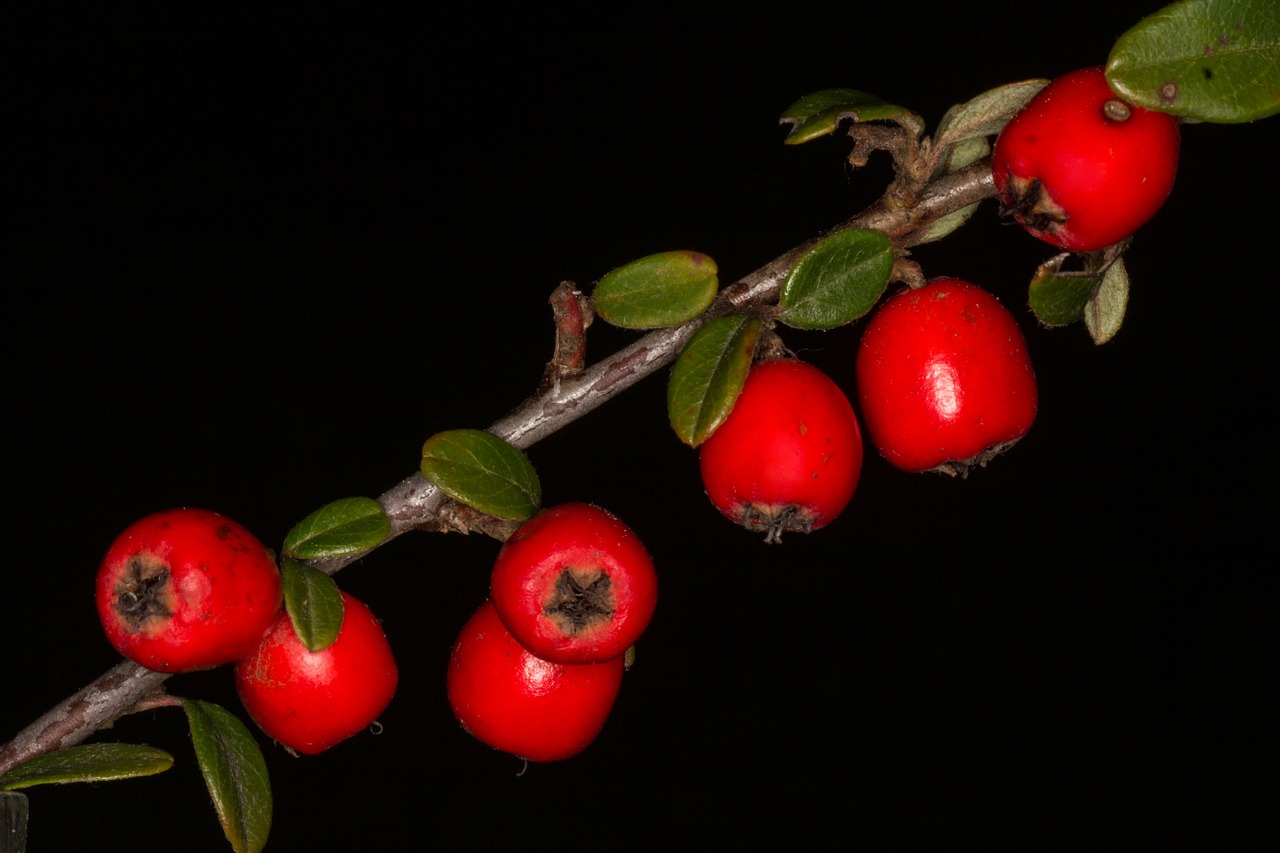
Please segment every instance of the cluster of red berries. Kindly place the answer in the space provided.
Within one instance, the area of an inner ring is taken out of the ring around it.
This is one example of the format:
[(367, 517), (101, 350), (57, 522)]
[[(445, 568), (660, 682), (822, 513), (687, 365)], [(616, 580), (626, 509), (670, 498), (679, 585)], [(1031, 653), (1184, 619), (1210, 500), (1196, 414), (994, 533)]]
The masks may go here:
[(485, 744), (531, 761), (547, 762), (569, 758), (585, 749), (601, 731), (620, 691), (627, 653), (650, 623), (657, 601), (657, 576), (651, 557), (636, 534), (614, 515), (592, 504), (570, 503), (544, 509), (522, 524), (504, 543), (493, 563), (489, 596), (463, 626), (451, 654), (446, 688), (453, 713), (466, 731)]
[(107, 638), (121, 654), (140, 665), (159, 672), (178, 673), (233, 664), (238, 693), (251, 718), (268, 736), (298, 753), (312, 754), (321, 752), (367, 727), (388, 706), (398, 683), (398, 671), (388, 642), (378, 620), (363, 603), (343, 591), (344, 616), (336, 639), (324, 650), (311, 652), (297, 636), (283, 605), (282, 578), (273, 555), (255, 536), (237, 522), (209, 510), (182, 508), (159, 512), (134, 522), (117, 537), (102, 560), (96, 579), (96, 606)]
[[(1028, 433), (1037, 412), (1037, 387), (1026, 343), (1014, 317), (990, 292), (957, 278), (937, 278), (889, 297), (869, 319), (856, 356), (857, 400), (870, 438), (884, 459), (904, 471), (964, 474), (1008, 449)], [(992, 156), (992, 176), (1001, 200), (1001, 212), (1044, 241), (1072, 252), (1096, 251), (1126, 240), (1155, 214), (1171, 191), (1178, 159), (1180, 126), (1174, 117), (1126, 103), (1111, 90), (1100, 66), (1072, 72), (1046, 85), (1000, 132)], [(728, 518), (777, 542), (784, 531), (812, 531), (829, 523), (849, 504), (861, 473), (862, 447), (858, 418), (840, 387), (817, 368), (789, 357), (755, 363), (727, 419), (701, 446), (700, 459), (703, 484), (713, 504)]]

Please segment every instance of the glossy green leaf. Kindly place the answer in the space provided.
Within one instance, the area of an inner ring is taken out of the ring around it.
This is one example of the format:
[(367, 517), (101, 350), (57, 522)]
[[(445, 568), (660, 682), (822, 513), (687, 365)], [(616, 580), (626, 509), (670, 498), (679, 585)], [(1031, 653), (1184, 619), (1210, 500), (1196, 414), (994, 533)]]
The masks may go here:
[(0, 790), (15, 790), (43, 784), (59, 784), (81, 782), (99, 782), (153, 775), (168, 770), (173, 764), (173, 756), (164, 751), (150, 746), (116, 743), (95, 743), (78, 745), (36, 757), (14, 767), (0, 777)]
[(868, 312), (884, 292), (894, 261), (891, 241), (881, 232), (865, 229), (849, 229), (838, 232), (823, 240), (794, 265), (781, 289), (778, 319), (786, 325), (803, 329), (830, 329), (852, 322)]
[(463, 429), (438, 433), (427, 440), (422, 451), (421, 471), (430, 482), (450, 497), (486, 513), (508, 519), (521, 520), (528, 518), (538, 509), (541, 501), (540, 483), (534, 468), (525, 454), (497, 436), (482, 430)]
[(900, 106), (888, 103), (868, 93), (853, 89), (828, 89), (816, 92), (801, 98), (788, 107), (780, 118), (780, 123), (792, 125), (784, 142), (791, 145), (803, 143), (835, 132), (841, 120), (848, 119), (861, 122), (877, 120), (906, 118), (913, 115), (910, 111)]
[(1095, 344), (1103, 344), (1110, 340), (1120, 329), (1127, 309), (1129, 286), (1129, 278), (1122, 258), (1116, 260), (1107, 270), (1100, 284), (1085, 307), (1083, 314), (1085, 324)]
[(1061, 270), (1063, 262), (1072, 257), (1071, 253), (1062, 253), (1041, 264), (1032, 280), (1029, 290), (1029, 304), (1038, 320), (1043, 324), (1050, 327), (1064, 326), (1079, 321), (1094, 290), (1102, 281), (1101, 273), (1066, 271)]
[(1280, 112), (1280, 5), (1274, 0), (1183, 0), (1168, 5), (1141, 21), (1115, 41), (1107, 61), (1106, 74), (1112, 89), (1125, 99), (1140, 106), (1173, 114), (1186, 120), (1222, 123), (1248, 122)]
[(678, 325), (701, 314), (713, 300), (718, 289), (717, 264), (708, 256), (694, 251), (672, 251), (647, 256), (611, 271), (604, 276), (593, 290), (592, 303), (596, 314), (610, 324), (631, 329), (653, 329)]
[[(1045, 79), (1034, 79), (1001, 86), (983, 93), (965, 103), (954, 106), (948, 110), (939, 123), (933, 138), (935, 150), (943, 150), (968, 140), (980, 139), (997, 134), (1011, 118), (1027, 104), (1049, 81)], [(952, 164), (950, 170), (962, 167), (966, 162), (959, 165)]]
[(271, 828), (273, 800), (265, 761), (255, 739), (240, 719), (220, 706), (206, 701), (184, 700), (183, 704), (189, 723), (195, 754), (219, 820), (229, 842), (237, 853), (256, 853), (264, 848)]
[(353, 497), (332, 502), (313, 512), (295, 526), (285, 538), (283, 555), (305, 560), (332, 558), (368, 550), (380, 545), (390, 533), (390, 520), (377, 500), (361, 497)]
[(287, 557), (283, 561), (283, 585), (285, 606), (296, 635), (309, 651), (318, 652), (332, 644), (341, 627), (344, 609), (340, 589), (330, 575)]
[(741, 389), (752, 361), (762, 324), (762, 320), (741, 315), (729, 315), (711, 320), (690, 339), (673, 366), (667, 390), (668, 415), (672, 428), (684, 443), (696, 447), (708, 438), (727, 416)]

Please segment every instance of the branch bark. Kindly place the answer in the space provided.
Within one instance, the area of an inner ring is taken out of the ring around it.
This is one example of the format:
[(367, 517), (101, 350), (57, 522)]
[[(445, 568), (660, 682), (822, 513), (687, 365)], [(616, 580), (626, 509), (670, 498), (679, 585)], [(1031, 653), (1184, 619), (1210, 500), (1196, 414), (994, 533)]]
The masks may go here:
[[(895, 202), (892, 187), (879, 202), (843, 223), (803, 243), (724, 289), (710, 308), (699, 317), (675, 327), (650, 332), (627, 347), (585, 369), (555, 378), (540, 391), (489, 427), (490, 431), (522, 450), (540, 441), (673, 362), (689, 339), (708, 319), (774, 302), (789, 271), (804, 254), (832, 233), (853, 228), (875, 229), (887, 235), (899, 251), (920, 242), (913, 239), (921, 227), (945, 215), (996, 195), (987, 159), (930, 183), (910, 208)], [(162, 689), (168, 674), (154, 672), (125, 660), (41, 716), (0, 749), (0, 774), (34, 757), (74, 745), (131, 711)], [(438, 521), (447, 498), (417, 472), (407, 477), (378, 498), (392, 523), (387, 541), (415, 528), (432, 527), (448, 529)], [(331, 574), (368, 554), (363, 552), (316, 563), (316, 567)]]

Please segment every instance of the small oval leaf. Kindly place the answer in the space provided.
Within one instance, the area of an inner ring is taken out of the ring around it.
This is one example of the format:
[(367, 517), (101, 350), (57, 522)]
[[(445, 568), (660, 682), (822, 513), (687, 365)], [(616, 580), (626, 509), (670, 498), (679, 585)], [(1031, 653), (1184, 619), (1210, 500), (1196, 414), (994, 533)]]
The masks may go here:
[(272, 795), (265, 761), (255, 739), (239, 718), (214, 703), (196, 700), (183, 700), (197, 760), (219, 819), (228, 840), (237, 853), (256, 853), (264, 848), (271, 826), (273, 807)]
[(673, 366), (667, 390), (668, 415), (672, 428), (684, 443), (696, 447), (708, 438), (727, 416), (741, 389), (754, 355), (762, 324), (761, 319), (739, 315), (729, 315), (708, 321), (688, 342)]
[(1102, 280), (1102, 274), (1095, 272), (1066, 272), (1061, 269), (1063, 262), (1072, 257), (1071, 253), (1064, 253), (1054, 257), (1039, 266), (1031, 282), (1029, 289), (1029, 304), (1038, 320), (1047, 327), (1056, 327), (1071, 324), (1081, 319), (1084, 309), (1094, 290)]
[(823, 240), (796, 263), (790, 272), (780, 294), (778, 319), (789, 326), (808, 330), (830, 329), (852, 322), (867, 313), (882, 295), (893, 267), (893, 250), (890, 240), (881, 232), (865, 229), (849, 229), (838, 232)]
[(1106, 63), (1106, 78), (1115, 92), (1134, 104), (1194, 121), (1222, 123), (1248, 122), (1280, 112), (1280, 8), (1274, 0), (1182, 0), (1168, 5), (1144, 19), (1116, 39)]
[(828, 89), (816, 92), (801, 98), (788, 107), (780, 118), (780, 123), (793, 125), (784, 141), (788, 145), (800, 144), (835, 132), (841, 120), (848, 119), (859, 122), (910, 117), (912, 112), (897, 105), (891, 104), (865, 92), (854, 89)]
[(377, 500), (361, 497), (354, 497), (334, 501), (313, 512), (296, 525), (286, 537), (283, 548), (284, 555), (304, 560), (323, 559), (346, 555), (371, 549), (382, 543), (390, 533), (390, 520)]
[(341, 628), (344, 609), (340, 589), (330, 575), (287, 557), (283, 561), (283, 582), (285, 606), (295, 633), (307, 649), (313, 652), (321, 651), (331, 645)]
[(486, 513), (508, 519), (523, 520), (533, 515), (541, 503), (540, 483), (535, 470), (525, 454), (496, 435), (483, 430), (463, 429), (438, 433), (427, 440), (422, 451), (421, 471), (430, 482), (450, 497)]
[(1100, 345), (1112, 339), (1121, 327), (1127, 308), (1129, 285), (1129, 277), (1121, 257), (1109, 266), (1096, 290), (1085, 307), (1083, 314), (1086, 327), (1095, 343)]
[[(1029, 102), (1049, 81), (1045, 79), (1033, 79), (1001, 86), (983, 93), (965, 103), (951, 107), (940, 122), (934, 135), (934, 149), (943, 149), (971, 139), (982, 138), (997, 134), (1009, 120)], [(952, 165), (952, 170), (968, 164)]]
[(14, 790), (44, 784), (59, 784), (79, 782), (99, 782), (153, 775), (170, 769), (174, 759), (168, 752), (149, 746), (118, 743), (97, 743), (78, 745), (36, 757), (12, 768), (0, 778), (0, 790)]
[(718, 289), (718, 269), (714, 260), (707, 255), (691, 251), (672, 251), (647, 256), (608, 272), (593, 289), (592, 302), (596, 314), (612, 325), (632, 329), (655, 329), (677, 325), (698, 316), (710, 305)]

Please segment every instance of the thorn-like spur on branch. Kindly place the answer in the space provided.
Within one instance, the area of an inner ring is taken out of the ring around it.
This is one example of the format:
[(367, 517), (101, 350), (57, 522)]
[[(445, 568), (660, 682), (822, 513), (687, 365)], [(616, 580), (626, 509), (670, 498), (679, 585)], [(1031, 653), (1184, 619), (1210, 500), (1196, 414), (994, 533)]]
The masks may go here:
[[(704, 315), (677, 326), (650, 332), (627, 347), (589, 367), (556, 371), (563, 374), (488, 429), (517, 448), (526, 448), (585, 415), (643, 379), (672, 363), (698, 328), (714, 317), (741, 312), (776, 301), (785, 278), (799, 258), (832, 233), (852, 228), (880, 230), (900, 249), (914, 245), (912, 234), (935, 219), (995, 195), (989, 164), (985, 159), (929, 184), (909, 208), (884, 199), (841, 225), (793, 249), (724, 289)], [(38, 719), (0, 749), (0, 774), (30, 758), (80, 743), (89, 736), (137, 707), (144, 698), (160, 688), (169, 675), (149, 671), (129, 661), (124, 661)], [(388, 490), (378, 499), (392, 523), (386, 542), (412, 529), (451, 529), (449, 521), (439, 516), (447, 499), (417, 471)], [(582, 350), (570, 300), (578, 300), (561, 285), (561, 308), (567, 309), (564, 320), (569, 333), (557, 346), (558, 365), (569, 364)], [(369, 553), (361, 552), (315, 563), (315, 567), (332, 574)], [(560, 344), (564, 343), (570, 355), (561, 355)], [(564, 331), (557, 315), (557, 334)]]
[(541, 392), (545, 393), (556, 381), (581, 372), (586, 362), (586, 331), (594, 317), (589, 299), (569, 281), (561, 283), (553, 292), (550, 299), (556, 333), (556, 344), (552, 360), (548, 364)]

